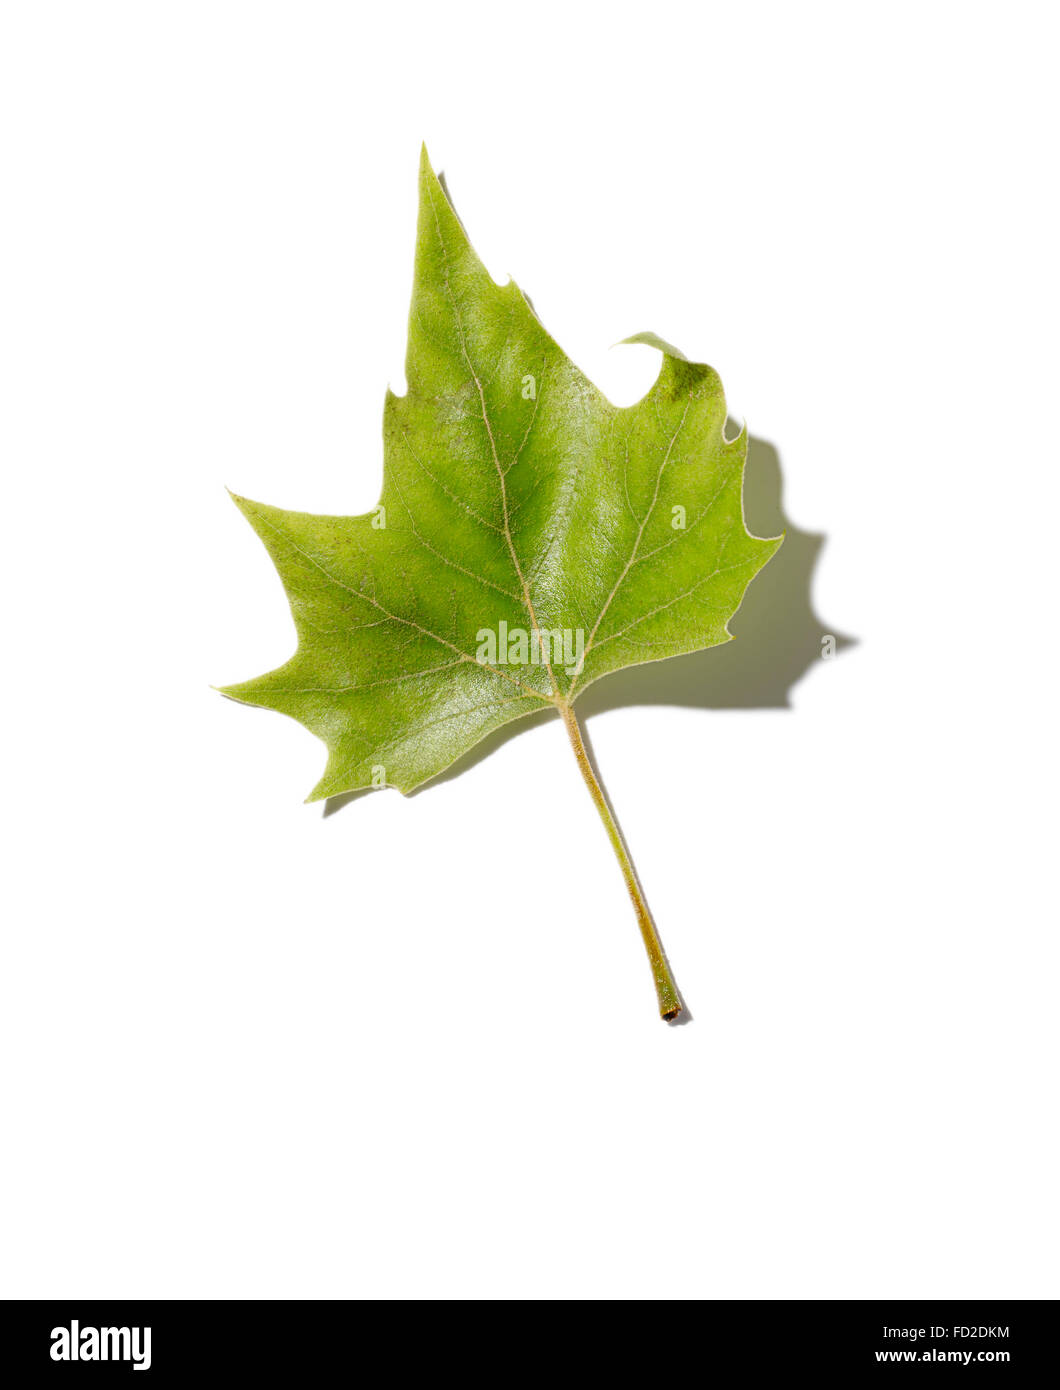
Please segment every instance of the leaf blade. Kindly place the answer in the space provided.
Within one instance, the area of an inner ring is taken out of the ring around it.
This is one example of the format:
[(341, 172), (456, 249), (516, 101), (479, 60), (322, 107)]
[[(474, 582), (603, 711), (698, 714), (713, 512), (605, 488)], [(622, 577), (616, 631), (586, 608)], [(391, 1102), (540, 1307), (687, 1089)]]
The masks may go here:
[[(663, 352), (659, 374), (644, 398), (631, 407), (615, 408), (560, 350), (513, 281), (498, 286), (479, 260), (424, 152), (420, 170), (420, 210), (404, 396), (387, 393), (384, 410), (384, 478), (379, 507), (359, 517), (316, 516), (234, 499), (265, 545), (283, 581), (299, 637), (295, 655), (275, 671), (222, 692), (294, 716), (326, 743), (329, 763), (310, 800), (378, 784), (378, 773), (405, 793), (440, 773), (495, 729), (550, 705), (571, 704), (591, 683), (625, 666), (658, 660), (731, 640), (727, 625), (751, 580), (781, 542), (750, 536), (741, 511), (747, 436), (725, 440), (725, 395), (714, 369), (691, 362), (652, 334), (634, 336)], [(578, 663), (550, 659), (549, 634), (580, 634), (584, 656)], [(502, 660), (502, 634), (529, 630), (526, 657)], [(483, 633), (497, 637), (497, 656), (483, 655)]]

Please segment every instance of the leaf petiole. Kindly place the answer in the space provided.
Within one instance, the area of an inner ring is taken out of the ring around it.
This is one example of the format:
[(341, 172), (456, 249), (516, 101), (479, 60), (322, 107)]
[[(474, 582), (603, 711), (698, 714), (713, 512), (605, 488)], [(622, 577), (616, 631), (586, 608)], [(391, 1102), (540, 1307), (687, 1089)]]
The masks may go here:
[(557, 701), (580, 771), (603, 823), (621, 868), (635, 912), (653, 975), (661, 1017), (668, 1022), (673, 1022), (683, 1011), (684, 1006), (651, 914), (639, 885), (635, 870), (602, 786), (596, 776), (587, 753), (576, 716), (570, 704)]

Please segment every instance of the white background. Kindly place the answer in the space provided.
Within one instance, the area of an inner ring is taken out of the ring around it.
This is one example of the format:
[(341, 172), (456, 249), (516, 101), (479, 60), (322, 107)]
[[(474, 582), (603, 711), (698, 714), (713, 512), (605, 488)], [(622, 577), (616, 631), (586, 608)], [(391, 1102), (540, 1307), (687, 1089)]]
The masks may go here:
[[(0, 1017), (2, 1112), (0, 1292), (8, 1296), (1057, 1297), (1055, 590), (1057, 515), (1056, 31), (1048, 5), (469, 4), (192, 4), (6, 4), (0, 29), (5, 856)], [(294, 509), (360, 513), (377, 500), (383, 389), (401, 387), (421, 138), (493, 274), (516, 276), (561, 344), (618, 403), (634, 402), (658, 369), (651, 350), (608, 346), (650, 328), (721, 370), (732, 413), (780, 452), (791, 525), (826, 536), (812, 591), (822, 629), (859, 639), (831, 663), (812, 658), (787, 710), (628, 707), (589, 718), (589, 734), (695, 1021), (662, 1025), (624, 886), (558, 723), (535, 726), (421, 796), (365, 796), (329, 816), (301, 802), (323, 768), (323, 749), (298, 724), (225, 701), (209, 688), (279, 665), (293, 650), (293, 627), (272, 565), (223, 487)]]

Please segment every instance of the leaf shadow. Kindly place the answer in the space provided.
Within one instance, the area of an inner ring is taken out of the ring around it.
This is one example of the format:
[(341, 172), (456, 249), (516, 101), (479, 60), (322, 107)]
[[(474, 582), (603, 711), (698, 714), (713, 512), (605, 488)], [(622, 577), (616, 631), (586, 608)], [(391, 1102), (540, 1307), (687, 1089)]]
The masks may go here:
[[(750, 436), (744, 483), (744, 513), (749, 530), (760, 537), (786, 533), (782, 547), (752, 582), (730, 627), (736, 639), (720, 647), (625, 669), (595, 682), (576, 702), (582, 726), (599, 714), (629, 706), (666, 706), (714, 710), (791, 709), (791, 691), (815, 664), (825, 665), (826, 637), (832, 640), (827, 649), (836, 656), (857, 644), (857, 639), (824, 625), (814, 611), (812, 593), (815, 570), (827, 537), (795, 527), (783, 510), (783, 479), (779, 453), (772, 443)], [(552, 710), (545, 710), (495, 731), (435, 778), (411, 794), (415, 797), (467, 771), (524, 731), (558, 717)], [(323, 814), (328, 817), (370, 791), (363, 789), (327, 799)]]

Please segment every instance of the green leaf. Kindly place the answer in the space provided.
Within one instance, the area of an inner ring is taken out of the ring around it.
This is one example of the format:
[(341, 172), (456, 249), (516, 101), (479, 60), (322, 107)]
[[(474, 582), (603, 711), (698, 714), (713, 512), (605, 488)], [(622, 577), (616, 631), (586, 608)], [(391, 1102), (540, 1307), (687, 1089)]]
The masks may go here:
[(752, 578), (781, 543), (750, 536), (741, 511), (747, 436), (725, 440), (725, 398), (718, 375), (646, 333), (632, 339), (661, 349), (662, 369), (646, 397), (630, 408), (614, 407), (550, 338), (514, 281), (498, 287), (477, 257), (424, 152), (420, 172), (420, 206), (404, 397), (387, 394), (384, 412), (384, 482), (379, 508), (358, 517), (317, 516), (234, 499), (267, 547), (287, 591), (298, 634), (297, 653), (278, 670), (223, 691), (241, 701), (278, 710), (300, 721), (328, 746), (327, 767), (310, 800), (384, 783), (407, 793), (446, 768), (493, 730), (551, 705), (578, 737), (571, 708), (590, 683), (624, 667), (690, 652), (731, 640), (727, 626)]

